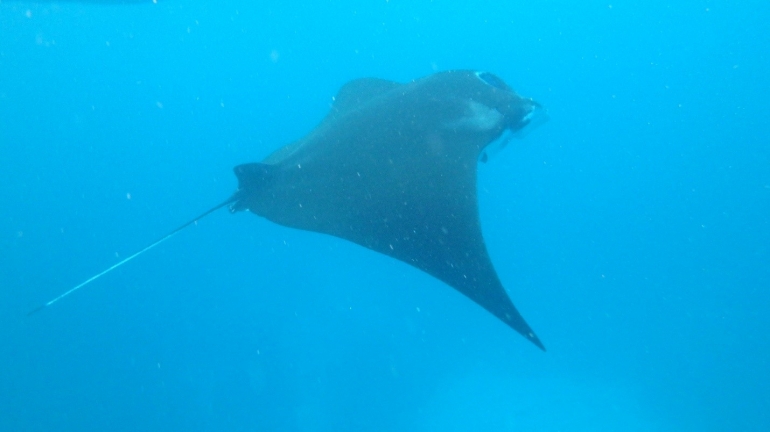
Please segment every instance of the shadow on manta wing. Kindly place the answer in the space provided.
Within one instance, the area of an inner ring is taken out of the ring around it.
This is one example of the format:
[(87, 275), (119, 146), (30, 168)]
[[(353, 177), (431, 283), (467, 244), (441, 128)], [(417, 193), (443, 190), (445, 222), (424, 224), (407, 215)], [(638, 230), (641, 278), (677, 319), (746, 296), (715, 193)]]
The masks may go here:
[(521, 97), (499, 78), (489, 73), (470, 71), (448, 71), (431, 75), (405, 84), (370, 78), (351, 81), (341, 88), (325, 119), (306, 136), (277, 150), (262, 161), (235, 166), (234, 171), (239, 183), (238, 190), (228, 199), (174, 230), (148, 246), (30, 312), (38, 312), (156, 246), (215, 210), (228, 205), (231, 212), (248, 211), (284, 226), (331, 235), (399, 260), (437, 278), (475, 302), (543, 351), (544, 346), (514, 305), (500, 281), (489, 256), (482, 234), (477, 205), (477, 167), (479, 158), (485, 148), (506, 133), (518, 133), (531, 123), (541, 106), (531, 99)]

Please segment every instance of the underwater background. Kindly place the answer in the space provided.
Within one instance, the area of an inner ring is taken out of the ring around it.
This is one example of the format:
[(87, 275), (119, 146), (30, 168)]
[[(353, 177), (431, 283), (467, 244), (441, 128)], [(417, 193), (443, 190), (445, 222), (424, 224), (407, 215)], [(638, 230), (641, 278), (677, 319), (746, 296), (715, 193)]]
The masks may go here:
[[(295, 2), (171, 0), (142, 3), (0, 1), (0, 431), (770, 431), (770, 209), (770, 4), (766, 1), (512, 1), (404, 0)], [(230, 195), (236, 187), (232, 166), (257, 160), (311, 130), (325, 114), (339, 86), (352, 79), (371, 76), (404, 82), (445, 69), (489, 70), (548, 109), (550, 121), (479, 167), (480, 216), (488, 248), (509, 295), (549, 350), (545, 353), (448, 286), (402, 263), (333, 237), (285, 228), (246, 213), (219, 212), (37, 315), (25, 313), (132, 253)]]

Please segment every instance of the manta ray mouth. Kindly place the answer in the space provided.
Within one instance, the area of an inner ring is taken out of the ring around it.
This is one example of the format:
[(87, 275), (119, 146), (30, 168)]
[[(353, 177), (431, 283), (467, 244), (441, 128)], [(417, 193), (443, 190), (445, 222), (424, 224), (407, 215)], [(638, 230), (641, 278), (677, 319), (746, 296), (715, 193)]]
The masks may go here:
[(548, 111), (538, 103), (531, 99), (526, 99), (530, 104), (528, 109), (524, 115), (511, 116), (506, 119), (508, 125), (501, 135), (496, 139), (487, 145), (479, 155), (479, 161), (485, 163), (502, 151), (508, 145), (513, 138), (522, 139), (534, 130), (549, 120)]
[[(522, 98), (527, 106), (527, 108), (523, 114), (519, 109), (513, 113), (505, 114), (507, 124), (506, 129), (513, 133), (514, 137), (519, 138), (523, 137), (536, 128), (548, 121), (549, 118), (546, 110), (538, 103), (530, 98)], [(517, 96), (519, 95), (499, 77), (489, 72), (480, 71), (476, 71), (475, 76), (485, 84), (490, 86), (496, 89), (511, 93)]]
[(548, 122), (550, 118), (547, 111), (543, 106), (531, 99), (529, 99), (530, 105), (528, 112), (522, 117), (518, 119), (513, 119), (513, 124), (508, 128), (515, 138), (523, 138), (535, 129)]
[(511, 131), (514, 138), (523, 138), (531, 132), (546, 123), (550, 118), (548, 115), (548, 110), (538, 103), (530, 99), (529, 111), (512, 126), (508, 128)]

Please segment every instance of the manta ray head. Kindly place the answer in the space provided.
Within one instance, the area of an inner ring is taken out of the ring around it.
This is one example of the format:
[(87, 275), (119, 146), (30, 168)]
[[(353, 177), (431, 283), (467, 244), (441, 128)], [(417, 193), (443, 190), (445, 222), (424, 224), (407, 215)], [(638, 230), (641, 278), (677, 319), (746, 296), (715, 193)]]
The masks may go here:
[(497, 76), (488, 72), (476, 71), (473, 76), (487, 89), (485, 91), (479, 90), (476, 97), (469, 103), (468, 116), (463, 120), (466, 125), (482, 130), (486, 129), (500, 131), (483, 149), (479, 158), (481, 162), (485, 162), (492, 156), (498, 153), (510, 142), (511, 138), (522, 138), (537, 127), (548, 121), (548, 115), (542, 105), (530, 98), (523, 98)]
[(524, 98), (519, 95), (500, 78), (490, 72), (477, 71), (474, 75), (480, 82), (489, 87), (488, 89), (489, 97), (485, 104), (489, 109), (497, 111), (504, 121), (504, 125), (505, 129), (515, 133), (520, 132), (531, 126), (536, 126), (542, 124), (542, 120), (547, 120), (547, 116), (542, 106), (537, 102), (530, 98)]

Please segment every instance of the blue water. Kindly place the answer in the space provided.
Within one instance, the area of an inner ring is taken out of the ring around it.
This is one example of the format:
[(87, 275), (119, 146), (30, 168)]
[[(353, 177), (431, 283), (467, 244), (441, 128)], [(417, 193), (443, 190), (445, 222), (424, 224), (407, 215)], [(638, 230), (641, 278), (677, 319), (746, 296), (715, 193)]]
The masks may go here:
[[(763, 431), (770, 430), (770, 109), (770, 3), (763, 1), (609, 1), (463, 2), (459, 1), (293, 2), (162, 0), (157, 4), (38, 3), (0, 0), (0, 430), (6, 431)], [(549, 349), (545, 354), (452, 289), (404, 264), (334, 238), (280, 227), (252, 215), (217, 212), (162, 245), (32, 318), (26, 312), (107, 267), (228, 196), (236, 187), (232, 166), (259, 160), (276, 148), (307, 133), (323, 117), (336, 90), (349, 79), (370, 76), (403, 81), (454, 68), (489, 70), (548, 108), (550, 121), (479, 168), (480, 215), (490, 253), (510, 296)]]

